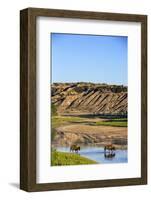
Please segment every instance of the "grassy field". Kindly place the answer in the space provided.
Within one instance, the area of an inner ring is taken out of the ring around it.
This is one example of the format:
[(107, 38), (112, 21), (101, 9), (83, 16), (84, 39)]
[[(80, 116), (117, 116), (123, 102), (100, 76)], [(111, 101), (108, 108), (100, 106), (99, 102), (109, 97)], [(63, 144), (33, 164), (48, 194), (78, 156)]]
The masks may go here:
[(121, 127), (127, 127), (127, 119), (123, 118), (125, 119), (119, 119), (121, 118), (117, 119), (113, 119), (104, 121), (96, 122), (95, 125), (98, 126), (106, 126)]
[(68, 117), (60, 116), (52, 116), (52, 127), (54, 128), (58, 128), (56, 127), (69, 123), (71, 123), (74, 122), (72, 123), (77, 122), (83, 122), (86, 120), (84, 118), (76, 117), (66, 116)]
[(70, 153), (60, 152), (53, 150), (51, 155), (52, 155), (51, 161), (51, 165), (54, 166), (69, 165), (74, 165), (89, 164), (98, 164), (94, 161), (83, 157), (78, 154), (77, 154)]
[(102, 120), (98, 121), (95, 122), (94, 117), (93, 119), (92, 117), (93, 121), (92, 123), (89, 117), (89, 122), (86, 121), (88, 120), (87, 119), (82, 117), (78, 117), (74, 116), (75, 117), (69, 116), (65, 116), (67, 117), (61, 116), (53, 116), (52, 119), (52, 127), (55, 128), (59, 127), (60, 126), (64, 125), (68, 123), (76, 123), (74, 122), (79, 123), (77, 122), (82, 123), (84, 123), (82, 124), (86, 123), (86, 122), (90, 124), (91, 125), (99, 126), (103, 125), (101, 126), (106, 126), (123, 127), (127, 127), (127, 119), (125, 118), (119, 118), (111, 119), (107, 119), (103, 121)]

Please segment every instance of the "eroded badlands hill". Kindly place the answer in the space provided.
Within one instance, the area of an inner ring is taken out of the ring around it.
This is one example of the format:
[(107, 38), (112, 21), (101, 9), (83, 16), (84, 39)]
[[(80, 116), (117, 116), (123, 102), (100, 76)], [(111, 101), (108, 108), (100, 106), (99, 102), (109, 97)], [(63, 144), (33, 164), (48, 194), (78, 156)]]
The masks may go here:
[(111, 115), (116, 114), (123, 115), (127, 114), (127, 87), (123, 86), (113, 85), (102, 84), (84, 83), (54, 83), (51, 87), (51, 92), (52, 102), (57, 108), (58, 113), (61, 114), (113, 114)]

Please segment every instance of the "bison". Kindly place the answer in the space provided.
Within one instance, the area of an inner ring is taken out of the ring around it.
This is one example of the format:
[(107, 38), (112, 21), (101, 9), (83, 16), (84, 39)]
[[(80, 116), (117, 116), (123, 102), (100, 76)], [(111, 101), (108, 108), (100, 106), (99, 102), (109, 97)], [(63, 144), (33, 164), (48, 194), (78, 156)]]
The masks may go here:
[(79, 146), (75, 144), (73, 145), (71, 145), (70, 150), (70, 152), (74, 152), (78, 153), (79, 150), (80, 152), (80, 146)]

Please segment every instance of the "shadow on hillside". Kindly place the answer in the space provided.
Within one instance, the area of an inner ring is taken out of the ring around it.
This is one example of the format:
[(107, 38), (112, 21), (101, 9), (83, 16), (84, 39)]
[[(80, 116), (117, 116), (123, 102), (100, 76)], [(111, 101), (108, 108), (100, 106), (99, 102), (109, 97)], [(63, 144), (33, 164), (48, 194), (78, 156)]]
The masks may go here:
[(111, 115), (113, 114), (65, 114), (62, 116), (70, 116), (75, 117), (73, 116), (84, 118), (96, 118), (111, 119), (117, 119), (122, 118), (120, 119), (124, 118), (127, 118), (127, 114), (121, 114), (123, 115), (119, 114), (115, 115), (116, 114)]

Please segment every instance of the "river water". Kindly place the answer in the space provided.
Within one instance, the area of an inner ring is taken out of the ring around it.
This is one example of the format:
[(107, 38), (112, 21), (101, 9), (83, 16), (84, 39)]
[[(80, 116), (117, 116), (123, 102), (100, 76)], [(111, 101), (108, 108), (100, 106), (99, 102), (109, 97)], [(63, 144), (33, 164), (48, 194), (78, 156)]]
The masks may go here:
[[(81, 149), (79, 153), (82, 156), (90, 159), (102, 164), (105, 163), (126, 163), (128, 162), (127, 151), (128, 150), (122, 150), (118, 149), (111, 155), (110, 156), (108, 152), (105, 156), (104, 152), (104, 148), (100, 147), (84, 146), (85, 147), (81, 147)], [(57, 147), (56, 149), (59, 151), (64, 152), (70, 152), (70, 147)]]

